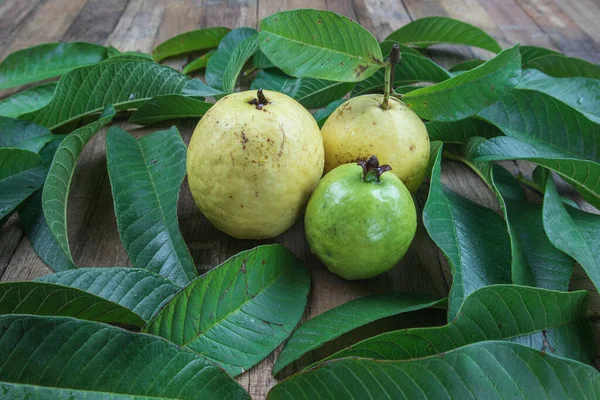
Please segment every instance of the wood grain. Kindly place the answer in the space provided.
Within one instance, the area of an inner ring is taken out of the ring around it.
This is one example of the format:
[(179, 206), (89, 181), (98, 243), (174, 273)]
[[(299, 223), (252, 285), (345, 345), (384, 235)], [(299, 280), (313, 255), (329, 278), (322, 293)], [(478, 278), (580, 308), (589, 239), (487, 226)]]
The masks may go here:
[[(520, 43), (548, 47), (598, 62), (600, 30), (596, 22), (600, 16), (600, 5), (593, 0), (582, 0), (573, 4), (566, 0), (445, 0), (433, 1), (411, 0), (180, 0), (176, 1), (156, 0), (6, 0), (0, 7), (0, 58), (18, 49), (50, 41), (87, 41), (114, 46), (122, 51), (149, 51), (165, 39), (190, 30), (215, 26), (239, 27), (248, 26), (258, 28), (259, 19), (281, 10), (309, 7), (332, 10), (357, 21), (368, 29), (380, 40), (411, 20), (430, 15), (452, 16), (478, 26), (491, 34), (504, 46)], [(303, 321), (354, 298), (372, 293), (395, 291), (427, 293), (445, 297), (451, 285), (451, 277), (445, 258), (429, 238), (420, 220), (415, 241), (406, 256), (393, 271), (373, 279), (353, 282), (345, 281), (330, 273), (311, 252), (305, 239), (301, 220), (279, 237), (266, 241), (235, 240), (215, 229), (202, 215), (194, 203), (185, 180), (177, 203), (181, 230), (199, 271), (204, 273), (238, 252), (263, 243), (282, 243), (305, 262), (312, 275), (312, 288)], [(77, 166), (68, 205), (68, 226), (72, 252), (77, 265), (88, 267), (131, 266), (120, 241), (115, 220), (110, 184), (106, 170), (105, 145), (106, 129), (102, 129), (87, 145)], [(32, 250), (20, 227), (18, 217), (14, 214), (0, 230), (0, 281), (29, 280), (50, 272)], [(445, 317), (441, 311), (427, 311), (382, 320), (348, 334), (305, 357), (303, 363), (313, 361), (360, 339), (386, 330), (444, 323)], [(498, 206), (490, 191), (474, 173), (461, 164), (444, 160), (442, 180), (447, 186), (478, 203), (497, 210)], [(263, 399), (276, 381), (270, 374), (278, 349), (264, 361), (237, 379), (255, 399)], [(428, 52), (438, 62), (448, 67), (469, 57), (490, 58), (490, 52), (461, 46), (440, 46)], [(600, 321), (600, 297), (579, 267), (573, 275), (572, 289), (584, 288), (593, 292), (591, 308), (592, 318)], [(150, 129), (137, 127), (121, 121), (117, 123), (137, 137), (170, 125), (166, 124)], [(195, 127), (193, 121), (179, 121), (177, 125), (184, 140), (187, 144)], [(531, 174), (532, 166), (525, 162), (504, 163), (514, 173)], [(420, 211), (426, 202), (428, 185), (424, 183), (414, 197)], [(166, 60), (167, 65), (181, 69), (193, 56), (184, 56)], [(563, 185), (560, 189), (585, 206), (580, 197)], [(596, 322), (594, 327), (600, 338), (600, 322)], [(298, 368), (293, 364), (284, 373), (290, 373)]]

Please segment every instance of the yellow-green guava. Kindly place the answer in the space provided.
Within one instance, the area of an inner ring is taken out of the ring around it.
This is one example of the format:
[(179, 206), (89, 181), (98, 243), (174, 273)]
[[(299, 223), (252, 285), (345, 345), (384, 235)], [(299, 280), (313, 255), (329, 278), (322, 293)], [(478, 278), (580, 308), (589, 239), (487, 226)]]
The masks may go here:
[(325, 152), (325, 173), (340, 165), (365, 160), (373, 154), (392, 167), (392, 171), (406, 186), (411, 192), (415, 191), (424, 179), (430, 155), (430, 146), (428, 134), (424, 123), (408, 106), (393, 97), (389, 99), (389, 109), (381, 109), (384, 95), (370, 94), (351, 98), (336, 109), (327, 120), (322, 129)]
[(212, 106), (199, 122), (190, 141), (187, 157), (187, 170), (189, 185), (196, 204), (211, 223), (220, 230), (236, 238), (245, 239), (260, 239), (273, 237), (288, 229), (302, 213), (311, 194), (322, 176), (324, 164), (324, 154), (321, 134), (314, 118), (302, 105), (286, 95), (270, 91), (246, 91), (225, 96)]
[(416, 230), (416, 210), (411, 194), (397, 176), (387, 171), (389, 166), (379, 166), (376, 156), (371, 158), (366, 162), (339, 166), (331, 171), (322, 179), (310, 198), (305, 215), (305, 232), (312, 252), (334, 273), (343, 278), (351, 280), (374, 277), (394, 267), (407, 251), (414, 237)]

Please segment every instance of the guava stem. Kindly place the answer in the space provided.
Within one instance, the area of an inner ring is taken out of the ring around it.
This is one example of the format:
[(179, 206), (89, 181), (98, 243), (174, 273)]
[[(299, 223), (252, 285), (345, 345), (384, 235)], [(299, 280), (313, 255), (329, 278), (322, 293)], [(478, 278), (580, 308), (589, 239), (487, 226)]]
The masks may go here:
[(246, 77), (253, 73), (253, 72), (257, 70), (257, 68), (255, 67), (251, 67), (246, 70), (242, 72), (243, 76)]
[(250, 104), (255, 106), (257, 110), (262, 110), (264, 106), (268, 105), (270, 103), (264, 94), (262, 88), (257, 89), (257, 98), (255, 98), (249, 101), (249, 105)]
[(385, 110), (389, 109), (389, 101), (390, 95), (393, 91), (395, 75), (395, 69), (396, 65), (400, 60), (400, 49), (398, 44), (394, 44), (392, 48), (387, 62), (385, 67), (384, 90), (384, 98), (382, 103), (381, 108)]
[(356, 163), (361, 166), (363, 170), (363, 175), (362, 180), (366, 182), (380, 182), (380, 178), (383, 173), (392, 169), (390, 165), (379, 165), (378, 158), (373, 154), (367, 161), (361, 160)]

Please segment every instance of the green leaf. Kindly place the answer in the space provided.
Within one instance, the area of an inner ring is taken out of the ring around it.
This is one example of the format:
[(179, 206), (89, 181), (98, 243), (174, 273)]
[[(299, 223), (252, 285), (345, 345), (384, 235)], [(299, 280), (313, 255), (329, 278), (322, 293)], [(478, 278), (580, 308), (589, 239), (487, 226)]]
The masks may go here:
[(15, 118), (23, 114), (35, 111), (47, 105), (52, 100), (57, 83), (55, 82), (49, 83), (33, 87), (14, 94), (1, 100), (0, 101), (0, 116), (3, 116)]
[(236, 85), (239, 74), (246, 63), (258, 50), (258, 33), (255, 34), (247, 38), (235, 47), (232, 52), (222, 76), (222, 89), (228, 92), (232, 92)]
[(0, 148), (17, 148), (37, 153), (49, 142), (54, 138), (51, 132), (46, 128), (30, 122), (6, 117), (0, 117)]
[(425, 125), (431, 141), (442, 141), (446, 143), (463, 143), (472, 137), (482, 137), (489, 138), (502, 135), (502, 132), (495, 126), (477, 118), (469, 118), (451, 122), (437, 121), (429, 121)]
[(485, 63), (485, 60), (473, 59), (471, 60), (467, 60), (463, 62), (456, 64), (449, 69), (450, 72), (462, 72), (470, 70), (475, 68)]
[(318, 126), (321, 128), (329, 116), (342, 104), (347, 100), (343, 99), (339, 99), (331, 102), (324, 108), (317, 111), (313, 113), (313, 116), (317, 122)]
[(139, 58), (132, 60), (110, 60), (87, 67), (74, 70), (63, 76), (59, 82), (53, 99), (47, 106), (35, 112), (21, 116), (22, 119), (29, 120), (52, 129), (89, 115), (101, 112), (107, 105), (112, 104), (116, 110), (124, 110), (130, 108), (136, 108), (155, 96), (167, 94), (180, 94), (182, 89), (190, 78), (170, 68)]
[(582, 113), (595, 122), (600, 123), (600, 80), (580, 77), (558, 78), (551, 77), (535, 69), (532, 69), (523, 71), (523, 76), (517, 87), (520, 89), (526, 89), (539, 91), (547, 94), (569, 105)]
[(220, 365), (232, 376), (236, 376), (249, 369), (271, 353), (293, 330), (303, 314), (310, 286), (310, 275), (293, 253), (279, 245), (265, 245), (240, 253), (192, 282), (163, 307), (143, 330), (149, 333), (161, 336), (180, 346), (184, 346), (204, 356)]
[(209, 51), (193, 61), (187, 64), (184, 68), (182, 72), (185, 74), (190, 74), (190, 73), (195, 71), (200, 70), (206, 67), (209, 59), (214, 53), (214, 51)]
[(187, 32), (173, 37), (161, 43), (153, 50), (152, 55), (155, 61), (159, 62), (167, 58), (192, 52), (214, 48), (218, 46), (221, 40), (231, 29), (224, 27), (213, 27)]
[(70, 261), (73, 262), (69, 246), (67, 230), (67, 208), (69, 192), (77, 161), (85, 145), (100, 129), (108, 124), (116, 114), (115, 108), (108, 105), (99, 119), (74, 131), (63, 140), (57, 150), (49, 170), (43, 190), (42, 203), (44, 214), (48, 225), (53, 234)]
[(206, 84), (201, 80), (196, 78), (188, 82), (184, 87), (181, 93), (186, 96), (197, 97), (214, 97), (223, 95), (227, 93), (215, 88), (211, 87)]
[[(256, 41), (256, 30), (251, 28), (237, 28), (228, 33), (221, 41), (217, 49), (210, 58), (207, 63), (205, 74), (205, 78), (208, 85), (221, 90), (227, 91), (224, 86), (224, 73), (230, 63), (235, 64), (237, 60), (231, 61), (233, 55), (236, 50), (244, 41), (249, 40), (244, 46), (242, 50), (237, 50), (237, 54), (236, 59), (239, 59), (240, 52), (247, 49), (250, 45)], [(232, 67), (230, 67), (230, 74), (233, 74)], [(231, 80), (231, 75), (227, 78)], [(255, 39), (249, 39), (253, 37)]]
[(134, 312), (146, 321), (169, 299), (181, 289), (167, 279), (143, 269), (119, 267), (109, 268), (84, 268), (74, 269), (44, 276), (34, 281), (44, 282), (76, 288), (118, 304)]
[(75, 397), (79, 399), (88, 398), (95, 392), (103, 399), (125, 394), (143, 396), (138, 398), (196, 399), (200, 398), (229, 399), (250, 399), (244, 389), (220, 369), (200, 356), (157, 337), (127, 331), (104, 324), (70, 318), (20, 315), (0, 316), (0, 361), (0, 388), (3, 392), (16, 390), (26, 398), (47, 398), (40, 394), (47, 390), (60, 399)]
[(40, 259), (51, 269), (56, 272), (63, 271), (76, 268), (54, 236), (47, 223), (42, 208), (42, 191), (40, 189), (25, 201), (19, 212), (20, 223), (33, 249)]
[(402, 100), (408, 105), (422, 118), (430, 120), (451, 121), (463, 119), (473, 115), (502, 98), (516, 86), (520, 78), (521, 72), (521, 63), (518, 45), (500, 52), (497, 56), (478, 67), (432, 86), (420, 88), (404, 95)]
[(275, 66), (261, 50), (257, 51), (253, 58), (253, 67), (257, 69), (262, 69), (271, 68), (275, 67)]
[(551, 178), (546, 179), (543, 207), (543, 222), (545, 231), (552, 244), (562, 251), (574, 258), (583, 268), (598, 291), (600, 291), (600, 254), (598, 250), (600, 243), (600, 216), (595, 214), (587, 213), (564, 204), (559, 195)]
[(429, 234), (448, 259), (453, 275), (453, 281), (449, 296), (448, 320), (450, 321), (456, 317), (461, 304), (470, 293), (482, 287), (494, 284), (510, 283), (510, 245), (504, 222), (496, 213), (465, 198), (446, 188), (441, 182), (441, 148), (439, 149), (433, 168), (429, 196), (423, 212), (423, 222)]
[(141, 125), (150, 125), (159, 122), (183, 118), (201, 118), (212, 105), (212, 104), (186, 96), (175, 94), (165, 95), (155, 97), (144, 104), (129, 117), (129, 122)]
[(43, 163), (42, 158), (37, 154), (27, 150), (11, 148), (0, 148), (0, 194), (0, 221), (13, 211), (25, 200), (43, 185), (47, 170)]
[(50, 283), (36, 282), (5, 282), (0, 284), (0, 315), (7, 314), (22, 314), (52, 316), (64, 316), (99, 322), (128, 324), (141, 328), (145, 322), (142, 318), (126, 308), (113, 302), (75, 288)]
[(10, 54), (0, 63), (0, 90), (43, 80), (64, 74), (76, 68), (100, 62), (107, 57), (107, 49), (102, 46), (90, 43), (78, 42), (48, 43), (20, 50)]
[(517, 181), (510, 173), (500, 166), (495, 166), (490, 177), (493, 187), (501, 197), (501, 205), (509, 231), (513, 256), (512, 267), (513, 281), (518, 284), (524, 284), (547, 289), (567, 291), (573, 270), (573, 260), (565, 254), (552, 245), (544, 231), (542, 211), (542, 205), (527, 202), (525, 194)]
[(312, 78), (293, 78), (275, 70), (268, 71), (263, 69), (256, 76), (251, 86), (252, 90), (261, 88), (281, 92), (295, 99), (306, 108), (318, 108), (323, 107), (331, 102), (344, 96), (353, 88), (355, 84), (351, 82), (338, 82)]
[[(401, 53), (401, 59), (395, 70), (394, 86), (404, 85), (421, 82), (440, 82), (451, 78), (451, 75), (444, 69), (432, 61), (426, 58), (408, 53)], [(352, 93), (353, 97), (374, 92), (378, 92), (383, 93), (384, 80), (384, 69), (382, 68), (368, 78), (357, 84)]]
[(185, 286), (198, 275), (192, 258), (179, 230), (177, 216), (177, 204), (180, 187), (186, 172), (186, 148), (176, 128), (154, 132), (138, 140), (120, 128), (112, 126), (108, 132), (106, 142), (107, 165), (112, 189), (117, 223), (121, 240), (134, 267), (144, 268), (163, 276), (180, 286)]
[(520, 46), (520, 51), (522, 59), (522, 64), (524, 65), (537, 58), (546, 56), (551, 55), (563, 55), (556, 51), (549, 49), (541, 47), (525, 45)]
[(578, 190), (586, 200), (596, 207), (600, 207), (600, 138), (600, 125), (593, 122), (574, 109), (548, 95), (536, 91), (516, 89), (499, 102), (478, 114), (499, 128), (508, 136), (493, 138), (482, 144), (476, 151), (475, 160), (482, 161), (526, 159), (551, 169), (555, 171)]
[(366, 399), (436, 399), (440, 398), (465, 399), (537, 399), (541, 398), (564, 399), (594, 399), (600, 397), (600, 374), (591, 366), (549, 355), (545, 352), (512, 343), (500, 342), (483, 342), (454, 350), (448, 353), (411, 361), (380, 361), (350, 358), (325, 363), (316, 368), (284, 380), (270, 390), (268, 400), (293, 399), (337, 399), (341, 398)]
[(595, 79), (600, 79), (600, 66), (581, 59), (552, 54), (546, 56), (535, 58), (524, 65), (523, 68), (527, 69), (531, 68), (539, 70), (547, 75), (559, 78), (572, 77), (583, 77)]
[(418, 19), (407, 24), (390, 34), (384, 41), (394, 42), (423, 47), (428, 47), (435, 44), (449, 44), (466, 45), (481, 48), (498, 54), (502, 49), (498, 43), (489, 35), (477, 27), (461, 21), (446, 17), (426, 17)]
[[(336, 353), (326, 359), (332, 359), (346, 357), (364, 357), (387, 360), (396, 360), (415, 359), (443, 353), (474, 343), (490, 340), (508, 340), (544, 330), (562, 327), (574, 322), (580, 322), (585, 325), (588, 333), (584, 343), (585, 351), (579, 361), (590, 363), (594, 356), (595, 346), (590, 322), (585, 315), (588, 303), (588, 292), (584, 291), (567, 292), (513, 285), (493, 285), (478, 289), (468, 296), (453, 321), (446, 325), (439, 327), (416, 328), (399, 330), (385, 333), (369, 338)], [(554, 355), (566, 356), (562, 352)]]
[(327, 311), (311, 319), (300, 326), (289, 339), (278, 357), (273, 369), (273, 374), (277, 374), (285, 367), (306, 353), (320, 347), (327, 342), (339, 337), (345, 333), (379, 319), (402, 313), (414, 311), (430, 307), (443, 306), (446, 300), (435, 300), (427, 296), (404, 294), (391, 293), (379, 295), (370, 295), (350, 301)]
[(280, 12), (261, 20), (259, 37), (260, 49), (275, 65), (289, 75), (297, 77), (309, 77), (340, 81), (355, 82), (365, 79), (377, 71), (383, 64), (383, 58), (379, 45), (373, 35), (353, 20), (329, 11), (306, 9)]

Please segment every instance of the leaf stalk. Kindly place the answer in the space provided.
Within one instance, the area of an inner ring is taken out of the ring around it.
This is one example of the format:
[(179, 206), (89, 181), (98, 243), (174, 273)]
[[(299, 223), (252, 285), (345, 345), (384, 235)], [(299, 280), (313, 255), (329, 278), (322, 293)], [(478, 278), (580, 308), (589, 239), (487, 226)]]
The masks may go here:
[(390, 52), (385, 68), (384, 92), (384, 96), (381, 108), (385, 110), (389, 109), (389, 101), (390, 95), (394, 90), (395, 68), (397, 64), (400, 60), (400, 49), (398, 44), (394, 44)]

